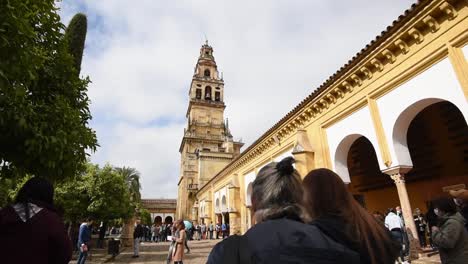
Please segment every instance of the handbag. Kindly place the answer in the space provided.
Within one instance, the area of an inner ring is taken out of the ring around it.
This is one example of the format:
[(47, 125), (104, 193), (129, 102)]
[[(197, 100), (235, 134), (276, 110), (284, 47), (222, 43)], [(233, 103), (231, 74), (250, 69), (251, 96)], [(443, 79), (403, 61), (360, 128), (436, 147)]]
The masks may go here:
[(80, 251), (84, 253), (84, 252), (88, 252), (88, 248), (86, 244), (82, 244), (80, 248)]

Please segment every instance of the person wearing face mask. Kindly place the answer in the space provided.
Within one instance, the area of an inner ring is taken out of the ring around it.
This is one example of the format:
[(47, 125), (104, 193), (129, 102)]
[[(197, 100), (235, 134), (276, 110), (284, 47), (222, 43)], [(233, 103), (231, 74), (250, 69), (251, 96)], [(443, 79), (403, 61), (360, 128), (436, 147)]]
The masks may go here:
[(464, 228), (465, 220), (461, 214), (457, 210), (456, 205), (452, 198), (444, 197), (445, 198), (440, 198), (433, 201), (434, 212), (437, 216), (439, 221), (438, 226), (432, 227), (432, 238), (433, 242), (439, 249), (441, 261), (442, 264), (464, 264), (468, 263), (468, 231)]
[(452, 190), (451, 189), (450, 194), (453, 198), (455, 203), (458, 207), (461, 214), (465, 219), (466, 220), (465, 225), (465, 229), (468, 230), (468, 190), (462, 189), (460, 190), (455, 190), (457, 191)]

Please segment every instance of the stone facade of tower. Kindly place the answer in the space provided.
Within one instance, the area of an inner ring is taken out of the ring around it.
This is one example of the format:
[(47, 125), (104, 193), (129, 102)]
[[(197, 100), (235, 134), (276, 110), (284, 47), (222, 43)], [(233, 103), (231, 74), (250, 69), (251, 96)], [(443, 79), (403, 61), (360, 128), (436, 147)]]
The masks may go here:
[(196, 192), (222, 169), (233, 159), (240, 154), (242, 143), (234, 141), (227, 122), (224, 118), (224, 82), (217, 69), (212, 47), (206, 43), (201, 47), (199, 57), (194, 72), (189, 92), (189, 103), (186, 115), (187, 121), (187, 126), (184, 130), (184, 135), (179, 150), (181, 154), (180, 177), (178, 184), (177, 219), (186, 219), (197, 220), (197, 209)]

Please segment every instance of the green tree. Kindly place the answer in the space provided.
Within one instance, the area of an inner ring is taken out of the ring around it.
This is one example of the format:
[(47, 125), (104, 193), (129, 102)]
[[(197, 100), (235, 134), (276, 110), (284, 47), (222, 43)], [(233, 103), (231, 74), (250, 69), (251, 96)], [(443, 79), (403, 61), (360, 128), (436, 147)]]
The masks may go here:
[(127, 184), (123, 176), (118, 173), (109, 164), (101, 168), (97, 165), (88, 163), (84, 172), (80, 175), (62, 182), (57, 185), (55, 198), (56, 204), (64, 210), (64, 218), (68, 221), (72, 222), (90, 216), (105, 222), (121, 218), (125, 219), (130, 218), (133, 214), (133, 209)]
[(146, 209), (141, 209), (140, 208), (139, 213), (141, 219), (141, 223), (145, 225), (151, 225), (153, 224), (152, 221), (150, 212)]
[(94, 151), (98, 145), (95, 133), (89, 126), (88, 122), (91, 118), (87, 94), (88, 78), (80, 79), (75, 68), (73, 56), (68, 52), (67, 41), (64, 41), (63, 25), (60, 20), (54, 0), (0, 0), (0, 136), (0, 178), (12, 178), (28, 174), (46, 177), (54, 181), (73, 176), (85, 164), (88, 150)]
[(73, 17), (65, 31), (65, 38), (68, 45), (68, 49), (69, 53), (73, 56), (74, 60), (74, 66), (78, 73), (78, 75), (81, 70), (81, 65), (85, 43), (86, 36), (87, 30), (87, 20), (86, 15), (82, 14), (83, 13), (78, 13)]
[(116, 170), (119, 174), (123, 176), (128, 186), (131, 197), (133, 203), (138, 204), (140, 203), (141, 199), (141, 195), (140, 191), (141, 189), (140, 178), (140, 174), (135, 168), (127, 167), (123, 166), (125, 167), (120, 168), (116, 168)]
[(127, 219), (131, 217), (133, 213), (133, 209), (131, 203), (130, 193), (128, 189), (127, 184), (123, 176), (117, 172), (112, 166), (106, 164), (102, 169), (96, 168), (97, 173), (88, 173), (86, 176), (86, 181), (87, 187), (90, 191), (91, 202), (88, 207), (88, 212), (99, 220), (106, 221), (119, 218)]

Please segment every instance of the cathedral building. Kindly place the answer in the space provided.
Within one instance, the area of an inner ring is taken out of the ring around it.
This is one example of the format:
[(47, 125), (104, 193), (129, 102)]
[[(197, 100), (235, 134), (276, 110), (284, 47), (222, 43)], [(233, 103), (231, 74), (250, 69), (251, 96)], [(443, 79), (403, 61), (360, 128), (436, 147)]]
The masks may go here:
[(468, 0), (422, 0), (414, 4), (372, 41), (262, 135), (239, 155), (240, 143), (233, 142), (227, 126), (223, 121), (223, 84), (217, 74), (211, 48), (205, 44), (202, 48), (191, 87), (187, 126), (180, 150), (182, 155), (181, 174), (179, 185), (178, 214), (197, 220), (230, 223), (230, 234), (245, 233), (252, 225), (251, 208), (252, 183), (261, 167), (290, 155), (296, 159), (296, 168), (303, 178), (313, 168), (326, 167), (338, 173), (358, 201), (370, 212), (384, 212), (387, 208), (401, 206), (406, 225), (418, 239), (412, 213), (418, 208), (425, 212), (429, 209), (429, 200), (448, 194), (448, 191), (468, 187)]
[(197, 220), (198, 213), (195, 193), (211, 179), (234, 158), (239, 155), (243, 143), (234, 141), (228, 125), (228, 121), (224, 116), (224, 110), (226, 106), (224, 102), (224, 82), (218, 71), (216, 62), (213, 55), (213, 48), (206, 43), (200, 48), (200, 54), (194, 72), (189, 92), (189, 105), (186, 113), (187, 123), (179, 151), (181, 155), (180, 177), (178, 185), (177, 214), (177, 219), (188, 219)]

